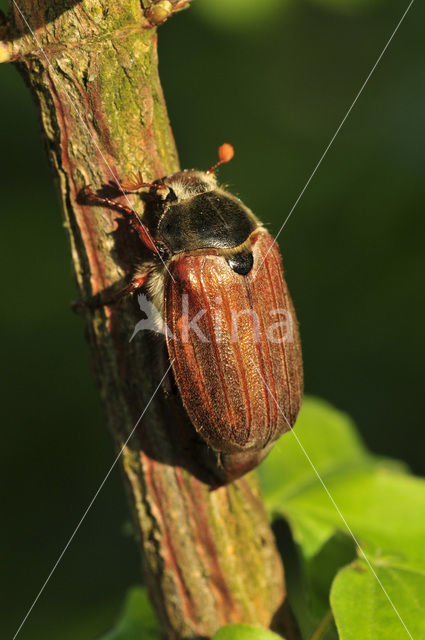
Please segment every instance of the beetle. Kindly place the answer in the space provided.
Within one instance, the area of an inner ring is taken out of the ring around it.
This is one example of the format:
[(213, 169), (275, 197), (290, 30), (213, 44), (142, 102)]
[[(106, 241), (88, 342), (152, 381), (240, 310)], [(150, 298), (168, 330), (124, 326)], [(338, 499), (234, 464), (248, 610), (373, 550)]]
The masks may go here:
[(295, 312), (285, 279), (280, 254), (275, 240), (249, 208), (238, 198), (218, 185), (214, 171), (233, 157), (233, 148), (228, 143), (219, 147), (219, 161), (207, 171), (184, 170), (146, 184), (140, 173), (131, 181), (119, 184), (124, 192), (135, 192), (148, 188), (151, 196), (150, 218), (140, 218), (133, 209), (111, 199), (98, 196), (87, 186), (83, 197), (96, 204), (116, 208), (124, 214), (152, 255), (152, 264), (141, 266), (129, 286), (104, 305), (144, 286), (164, 319), (167, 348), (176, 385), (188, 417), (205, 442), (216, 451), (227, 454), (263, 451), (284, 432), (294, 425), (302, 401), (303, 381), (301, 349)]

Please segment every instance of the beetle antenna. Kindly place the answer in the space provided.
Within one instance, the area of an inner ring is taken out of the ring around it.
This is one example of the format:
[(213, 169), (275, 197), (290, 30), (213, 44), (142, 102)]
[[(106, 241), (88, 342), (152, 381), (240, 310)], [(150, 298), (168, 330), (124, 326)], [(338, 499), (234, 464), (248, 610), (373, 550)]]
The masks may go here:
[(137, 174), (133, 173), (131, 177), (134, 180), (130, 181), (120, 182), (119, 185), (123, 190), (127, 192), (136, 191), (142, 188), (154, 188), (159, 189), (164, 188), (164, 185), (157, 183), (144, 183), (142, 175), (140, 171)]
[(207, 170), (206, 173), (209, 174), (213, 172), (221, 165), (227, 163), (232, 159), (234, 155), (234, 151), (233, 146), (228, 143), (224, 143), (218, 148), (219, 161)]

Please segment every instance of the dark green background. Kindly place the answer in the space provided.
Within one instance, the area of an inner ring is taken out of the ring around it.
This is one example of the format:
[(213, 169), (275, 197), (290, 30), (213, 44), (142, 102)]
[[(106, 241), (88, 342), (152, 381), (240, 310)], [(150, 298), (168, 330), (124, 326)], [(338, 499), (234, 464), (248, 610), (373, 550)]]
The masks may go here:
[[(416, 2), (330, 151), (279, 238), (288, 279), (300, 321), (305, 364), (306, 392), (324, 397), (353, 416), (371, 450), (405, 460), (417, 472), (424, 472), (424, 265), (424, 163), (423, 4)], [(110, 465), (114, 455), (111, 439), (105, 428), (88, 361), (81, 320), (70, 312), (69, 303), (75, 296), (68, 242), (62, 223), (62, 215), (40, 138), (36, 110), (19, 75), (10, 64), (0, 67), (1, 102), (2, 227), (2, 454), (1, 467), (2, 513), (0, 637), (11, 638)], [(271, 12), (255, 15), (241, 9), (235, 24), (208, 11), (212, 0), (196, 0), (193, 9), (181, 13), (159, 30), (160, 71), (183, 167), (207, 167), (215, 161), (217, 145), (226, 140), (234, 144), (237, 156), (219, 174), (276, 234), (406, 7), (407, 1), (326, 0), (264, 3)], [(125, 526), (127, 514), (118, 470), (114, 471), (24, 627), (20, 639), (92, 639), (113, 624), (128, 585), (139, 581), (139, 557)]]

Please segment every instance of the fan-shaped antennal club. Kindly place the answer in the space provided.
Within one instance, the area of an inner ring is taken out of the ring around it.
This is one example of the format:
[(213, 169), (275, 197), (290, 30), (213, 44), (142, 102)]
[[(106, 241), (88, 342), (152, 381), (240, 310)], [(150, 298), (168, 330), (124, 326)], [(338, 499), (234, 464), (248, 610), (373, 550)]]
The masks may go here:
[(142, 175), (140, 171), (138, 173), (134, 173), (131, 175), (132, 181), (124, 181), (119, 184), (121, 189), (127, 192), (136, 191), (142, 188), (151, 188), (162, 189), (166, 187), (160, 183), (144, 183)]

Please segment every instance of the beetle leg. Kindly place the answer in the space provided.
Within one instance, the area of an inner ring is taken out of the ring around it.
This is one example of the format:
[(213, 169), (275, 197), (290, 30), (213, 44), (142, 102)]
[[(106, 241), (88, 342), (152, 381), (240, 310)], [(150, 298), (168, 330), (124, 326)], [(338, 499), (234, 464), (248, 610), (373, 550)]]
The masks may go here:
[(147, 227), (142, 222), (139, 217), (134, 214), (134, 212), (131, 212), (132, 218), (131, 216), (130, 223), (135, 230), (138, 234), (140, 239), (145, 245), (149, 249), (153, 252), (160, 256), (159, 250)]
[(81, 309), (87, 308), (93, 310), (108, 306), (115, 304), (128, 295), (141, 288), (145, 283), (151, 273), (151, 270), (147, 270), (133, 279), (131, 283), (119, 291), (111, 294), (97, 294), (87, 301), (79, 300), (71, 302), (71, 307), (73, 311), (78, 311)]
[(135, 211), (130, 207), (117, 202), (115, 200), (105, 197), (99, 196), (93, 192), (90, 185), (87, 185), (82, 191), (82, 197), (92, 202), (106, 207), (113, 208), (123, 213), (128, 218), (131, 225), (138, 234), (140, 239), (147, 248), (158, 255), (160, 255), (159, 250), (147, 227), (143, 223)]
[(102, 296), (101, 302), (101, 306), (108, 306), (116, 303), (120, 300), (139, 289), (144, 285), (152, 271), (148, 270), (141, 275), (139, 275), (132, 280), (132, 282), (121, 290), (115, 293), (108, 296)]
[(81, 194), (82, 198), (93, 203), (103, 206), (117, 209), (123, 213), (128, 216), (133, 216), (133, 210), (129, 207), (125, 205), (121, 204), (110, 198), (98, 196), (92, 189), (90, 185), (88, 185), (83, 188)]

